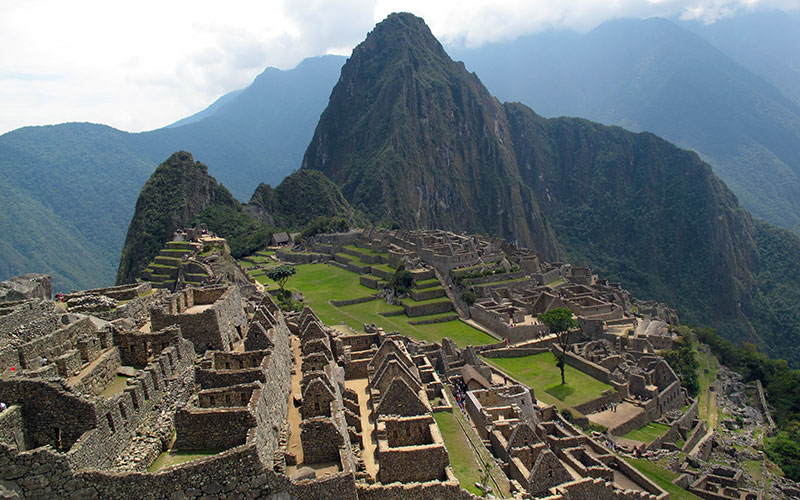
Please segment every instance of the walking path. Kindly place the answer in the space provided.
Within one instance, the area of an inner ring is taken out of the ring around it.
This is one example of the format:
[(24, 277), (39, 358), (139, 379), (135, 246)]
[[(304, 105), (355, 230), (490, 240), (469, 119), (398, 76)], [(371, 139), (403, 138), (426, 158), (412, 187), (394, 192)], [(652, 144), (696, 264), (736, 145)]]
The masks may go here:
[(365, 465), (366, 471), (373, 479), (377, 479), (378, 467), (376, 460), (377, 441), (375, 439), (375, 426), (373, 421), (370, 417), (371, 412), (369, 401), (369, 397), (368, 382), (366, 378), (347, 380), (345, 383), (345, 387), (356, 392), (358, 396), (358, 401), (360, 413), (360, 419), (362, 430), (361, 434), (363, 446), (362, 457)]

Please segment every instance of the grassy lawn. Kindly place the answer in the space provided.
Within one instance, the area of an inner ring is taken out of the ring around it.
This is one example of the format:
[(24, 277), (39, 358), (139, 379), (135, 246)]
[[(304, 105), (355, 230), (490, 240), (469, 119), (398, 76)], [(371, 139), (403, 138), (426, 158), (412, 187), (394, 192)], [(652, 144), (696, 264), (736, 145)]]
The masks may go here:
[(482, 472), (471, 447), (454, 416), (452, 412), (435, 412), (434, 416), (443, 437), (450, 459), (450, 464), (455, 475), (458, 479), (461, 487), (478, 496), (482, 496), (482, 491), (474, 485), (482, 481)]
[[(698, 408), (699, 418), (705, 421), (708, 426), (712, 427), (716, 427), (716, 418), (718, 415), (716, 408), (709, 408), (709, 399), (708, 390), (709, 386), (714, 386), (715, 382), (716, 374), (719, 368), (719, 363), (714, 355), (699, 349), (695, 351), (699, 365), (698, 374), (700, 389), (698, 396)], [(704, 373), (707, 368), (709, 373)]]
[(630, 464), (645, 475), (663, 489), (669, 493), (672, 500), (702, 500), (701, 498), (687, 491), (672, 483), (672, 481), (679, 475), (671, 471), (665, 469), (646, 459), (626, 459)]
[(122, 392), (127, 386), (127, 382), (128, 378), (120, 375), (116, 375), (109, 385), (104, 389), (101, 394), (104, 398), (108, 399)]
[(484, 359), (535, 390), (535, 396), (547, 403), (555, 404), (560, 407), (576, 405), (600, 397), (602, 392), (612, 387), (570, 366), (566, 366), (565, 377), (567, 384), (562, 386), (561, 382), (560, 371), (556, 365), (556, 357), (550, 352), (514, 358), (506, 358)]
[(451, 301), (448, 297), (444, 296), (445, 297), (439, 297), (418, 301), (416, 301), (410, 298), (402, 299), (402, 303), (410, 307), (415, 306), (425, 305), (434, 303), (449, 302)]
[(362, 254), (369, 255), (377, 255), (388, 256), (388, 254), (384, 252), (379, 252), (369, 249), (362, 248), (352, 245), (348, 245), (343, 248)]
[(170, 451), (162, 453), (148, 469), (148, 472), (154, 472), (170, 466), (206, 457), (215, 455), (220, 452), (215, 451), (201, 450), (193, 450), (189, 451)]
[(651, 422), (638, 429), (630, 431), (623, 436), (624, 438), (643, 442), (648, 444), (665, 433), (669, 430), (669, 426), (655, 422)]
[(759, 460), (744, 460), (742, 464), (750, 476), (757, 482), (761, 482), (762, 478), (762, 462)]
[[(287, 289), (303, 292), (304, 302), (313, 309), (323, 322), (333, 325), (343, 323), (361, 332), (365, 323), (374, 323), (388, 331), (395, 330), (418, 340), (427, 341), (440, 341), (444, 337), (452, 338), (459, 346), (474, 345), (482, 345), (497, 342), (494, 338), (458, 320), (428, 325), (409, 325), (408, 321), (428, 320), (426, 316), (410, 318), (405, 315), (389, 317), (380, 316), (380, 313), (402, 310), (401, 306), (393, 306), (380, 299), (358, 304), (336, 307), (327, 301), (332, 300), (346, 300), (373, 295), (376, 291), (360, 284), (359, 275), (337, 267), (325, 264), (308, 264), (297, 266), (297, 274), (291, 277), (287, 283)], [(268, 283), (267, 277), (254, 276), (260, 283)], [(429, 316), (433, 318), (443, 316), (438, 314)]]

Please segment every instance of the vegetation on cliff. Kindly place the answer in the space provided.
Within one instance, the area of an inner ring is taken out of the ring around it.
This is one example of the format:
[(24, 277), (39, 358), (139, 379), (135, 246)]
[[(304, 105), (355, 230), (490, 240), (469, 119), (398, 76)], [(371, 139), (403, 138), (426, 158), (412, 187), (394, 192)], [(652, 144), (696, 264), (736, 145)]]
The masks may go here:
[(408, 14), (393, 14), (376, 26), (364, 42), (355, 48), (331, 94), (328, 106), (323, 113), (303, 161), (303, 169), (319, 170), (340, 186), (345, 198), (374, 222), (388, 224), (395, 221), (404, 227), (436, 227), (501, 235), (525, 245), (536, 247), (547, 258), (557, 254), (553, 236), (529, 187), (522, 183), (515, 164), (510, 131), (501, 104), (491, 96), (475, 75), (467, 72), (462, 64), (452, 61), (421, 19)]
[(227, 239), (233, 258), (240, 258), (268, 245), (274, 232), (279, 229), (300, 229), (314, 220), (327, 227), (335, 220), (335, 226), (348, 228), (350, 224), (362, 221), (362, 216), (351, 208), (335, 184), (318, 172), (295, 172), (274, 189), (265, 184), (258, 186), (249, 204), (241, 205), (227, 189), (210, 176), (206, 165), (194, 161), (190, 153), (183, 151), (174, 154), (157, 168), (141, 191), (121, 255), (117, 283), (133, 282), (177, 229), (205, 223), (209, 230)]
[(203, 164), (195, 161), (189, 152), (180, 151), (173, 154), (163, 163), (159, 165), (141, 190), (122, 251), (117, 278), (117, 284), (133, 282), (178, 228), (188, 227), (194, 216), (212, 204), (235, 209), (238, 203), (226, 188), (209, 175), (207, 167)]
[(769, 457), (778, 464), (787, 476), (796, 481), (800, 480), (800, 425), (800, 392), (796, 391), (800, 383), (800, 370), (789, 368), (786, 362), (782, 360), (769, 359), (757, 350), (753, 344), (735, 345), (721, 337), (711, 328), (697, 329), (697, 339), (708, 345), (722, 363), (738, 371), (743, 375), (746, 382), (757, 380), (761, 381), (767, 394), (769, 404), (774, 408), (773, 417), (779, 429), (776, 436), (766, 439), (765, 449)]

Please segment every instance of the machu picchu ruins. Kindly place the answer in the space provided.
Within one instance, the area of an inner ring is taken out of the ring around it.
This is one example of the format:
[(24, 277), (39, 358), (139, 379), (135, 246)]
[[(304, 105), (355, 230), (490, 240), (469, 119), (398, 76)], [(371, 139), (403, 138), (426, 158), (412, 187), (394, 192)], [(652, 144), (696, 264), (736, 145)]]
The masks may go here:
[[(0, 304), (0, 401), (7, 407), (0, 415), (0, 458), (6, 490), (25, 498), (127, 498), (470, 499), (478, 494), (497, 498), (598, 499), (667, 499), (671, 495), (624, 457), (686, 456), (675, 484), (704, 498), (763, 499), (737, 472), (707, 462), (718, 445), (718, 434), (699, 415), (699, 399), (692, 399), (669, 364), (658, 354), (676, 343), (677, 312), (659, 304), (640, 302), (618, 284), (602, 280), (588, 268), (548, 262), (499, 238), (421, 230), (363, 230), (317, 235), (295, 245), (280, 241), (271, 249), (229, 265), (236, 277), (216, 273), (210, 262), (231, 260), (224, 241), (199, 228), (178, 231), (137, 283), (52, 296), (47, 280), (39, 276), (21, 277), (13, 288), (31, 290)], [(408, 326), (462, 324), (486, 337), (484, 343), (462, 345), (445, 336), (432, 342), (366, 322), (360, 332), (348, 324), (325, 324), (311, 305), (282, 309), (272, 297), (279, 292), (264, 280), (269, 269), (285, 263), (328, 266), (349, 275), (369, 296), (327, 300), (333, 309), (392, 302), (395, 308), (374, 318), (406, 317)], [(563, 355), (574, 385), (592, 386), (578, 400), (557, 392), (560, 385), (532, 387), (526, 374), (506, 362), (525, 361), (557, 374), (554, 355)], [(566, 308), (578, 319), (572, 342), (563, 353), (539, 315), (555, 308)], [(474, 484), (464, 484), (463, 450), (455, 451), (459, 439), (470, 443), (467, 451), (484, 477)], [(397, 293), (391, 285), (396, 270), (407, 270), (413, 283), (405, 293)], [(151, 272), (166, 264), (164, 254), (173, 254), (174, 284)], [(648, 426), (662, 427), (661, 435), (644, 443), (630, 433)], [(192, 266), (202, 266), (203, 282), (191, 279)], [(762, 412), (750, 408), (752, 417), (762, 422)]]

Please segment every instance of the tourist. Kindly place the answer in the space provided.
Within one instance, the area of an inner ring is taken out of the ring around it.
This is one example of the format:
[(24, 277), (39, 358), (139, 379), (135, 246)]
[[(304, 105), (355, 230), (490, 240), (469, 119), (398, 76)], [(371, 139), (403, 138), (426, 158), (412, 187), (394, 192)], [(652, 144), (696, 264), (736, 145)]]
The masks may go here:
[(47, 366), (48, 362), (48, 359), (46, 357), (42, 356), (41, 359), (41, 366), (43, 367)]
[(0, 402), (0, 412), (2, 412), (6, 410), (7, 408), (6, 404), (4, 402)]

